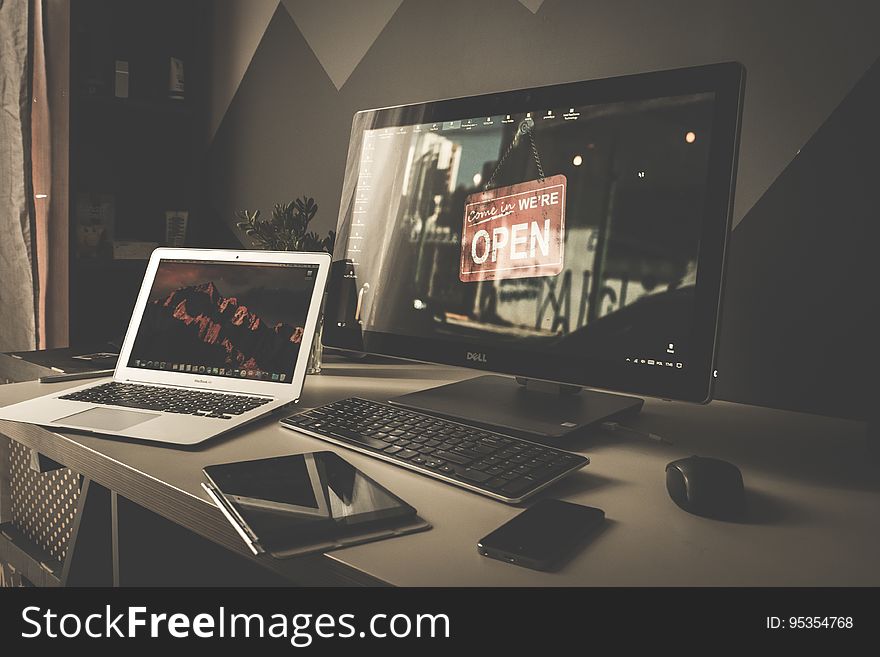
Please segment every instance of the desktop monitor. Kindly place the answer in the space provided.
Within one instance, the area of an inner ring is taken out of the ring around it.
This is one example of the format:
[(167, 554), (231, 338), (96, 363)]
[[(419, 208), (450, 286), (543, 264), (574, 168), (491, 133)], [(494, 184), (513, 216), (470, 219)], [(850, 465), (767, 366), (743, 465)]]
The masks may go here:
[[(529, 380), (626, 393), (703, 403), (711, 398), (725, 253), (730, 224), (745, 70), (735, 62), (504, 92), (357, 112), (353, 121), (325, 318), (324, 343), (338, 348), (490, 371)], [(525, 426), (538, 414), (544, 419), (525, 431), (556, 434), (640, 407), (641, 399), (597, 392), (561, 396), (560, 402), (518, 388), (510, 378), (482, 377), (396, 399), (401, 404), (490, 425)]]

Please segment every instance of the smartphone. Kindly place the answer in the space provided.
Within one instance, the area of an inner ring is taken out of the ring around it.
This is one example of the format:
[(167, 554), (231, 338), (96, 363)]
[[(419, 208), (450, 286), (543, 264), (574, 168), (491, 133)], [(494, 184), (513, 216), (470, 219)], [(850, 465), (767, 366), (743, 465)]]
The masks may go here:
[(514, 564), (542, 571), (554, 570), (560, 566), (566, 557), (570, 556), (586, 537), (603, 524), (605, 515), (603, 510), (558, 500), (545, 499), (530, 507), (479, 541), (476, 548), (481, 555)]

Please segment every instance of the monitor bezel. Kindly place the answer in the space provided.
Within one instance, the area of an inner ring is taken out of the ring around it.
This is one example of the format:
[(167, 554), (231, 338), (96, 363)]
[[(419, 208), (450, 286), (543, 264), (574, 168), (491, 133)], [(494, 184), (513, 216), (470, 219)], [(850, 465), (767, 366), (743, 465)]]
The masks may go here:
[[(359, 330), (357, 340), (351, 332), (334, 330), (334, 317), (325, 318), (324, 345), (336, 348), (448, 365), (593, 388), (700, 403), (708, 402), (712, 395), (727, 246), (731, 224), (745, 77), (745, 67), (736, 61), (709, 65), (569, 83), (361, 111), (355, 114), (352, 124), (352, 145), (364, 130), (539, 110), (543, 107), (580, 106), (712, 92), (715, 96), (713, 124), (708, 166), (706, 202), (700, 241), (695, 291), (693, 331), (687, 366), (679, 370), (592, 359), (507, 348), (464, 341)], [(351, 206), (344, 197), (336, 232), (345, 235), (344, 224), (350, 217)], [(345, 180), (356, 174), (359, 161), (350, 148)], [(479, 361), (467, 356), (479, 352)]]

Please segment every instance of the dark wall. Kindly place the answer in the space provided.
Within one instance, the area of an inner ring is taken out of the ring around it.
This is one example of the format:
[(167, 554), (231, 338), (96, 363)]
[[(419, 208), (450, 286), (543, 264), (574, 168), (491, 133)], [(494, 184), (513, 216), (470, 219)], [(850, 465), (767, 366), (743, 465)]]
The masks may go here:
[(877, 417), (877, 367), (880, 363), (880, 275), (877, 263), (877, 246), (880, 241), (880, 160), (876, 157), (880, 139), (880, 64), (878, 60), (745, 217), (732, 236), (720, 345), (716, 393), (720, 398), (829, 415), (860, 418)]
[[(880, 53), (876, 27), (880, 22), (880, 3), (866, 0), (663, 0), (619, 0), (612, 2), (585, 0), (545, 0), (535, 14), (516, 0), (404, 0), (379, 34), (368, 18), (389, 6), (389, 0), (310, 2), (285, 0), (275, 10), (216, 132), (211, 153), (215, 210), (228, 222), (235, 208), (270, 207), (273, 202), (304, 192), (315, 197), (321, 206), (318, 222), (326, 229), (335, 226), (351, 118), (358, 109), (728, 60), (742, 61), (749, 69), (735, 215), (738, 222)], [(215, 48), (229, 58), (227, 50), (250, 47), (240, 19), (216, 26)], [(370, 37), (375, 40), (352, 73), (338, 89), (329, 75)], [(301, 17), (303, 33), (291, 14)], [(225, 0), (226, 5), (251, 1)]]
[[(299, 0), (284, 0), (272, 14), (264, 8), (273, 0), (259, 0), (269, 22), (261, 39), (239, 34), (241, 21), (214, 24), (216, 48), (247, 48), (250, 42), (258, 43), (229, 107), (212, 108), (220, 118), (210, 151), (212, 200), (219, 220), (230, 222), (236, 208), (271, 208), (272, 203), (304, 193), (316, 197), (320, 207), (317, 229), (323, 232), (335, 226), (352, 115), (360, 109), (438, 98), (730, 60), (744, 62), (748, 75), (734, 221), (737, 225), (837, 106), (880, 53), (876, 27), (880, 22), (880, 3), (872, 1), (748, 0), (619, 0), (615, 2), (564, 0), (522, 3), (515, 0), (373, 0), (364, 3), (345, 0), (315, 4)], [(753, 370), (729, 384), (719, 381), (718, 392), (722, 398), (777, 405), (774, 389), (753, 387)], [(340, 67), (367, 46), (365, 54), (347, 79)], [(390, 17), (383, 29), (376, 29), (374, 13), (381, 9)], [(730, 270), (750, 267), (748, 260), (731, 254)], [(748, 310), (727, 306), (725, 317), (739, 317)], [(765, 211), (755, 222), (772, 220)], [(741, 351), (736, 358), (747, 360), (752, 356)], [(226, 5), (247, 0), (225, 0)]]

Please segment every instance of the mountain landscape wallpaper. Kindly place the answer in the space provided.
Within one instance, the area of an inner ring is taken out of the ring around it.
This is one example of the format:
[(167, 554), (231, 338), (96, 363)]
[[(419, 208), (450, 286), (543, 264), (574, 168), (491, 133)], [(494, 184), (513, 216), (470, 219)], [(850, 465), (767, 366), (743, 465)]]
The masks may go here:
[(272, 266), (205, 263), (163, 262), (157, 273), (129, 361), (140, 360), (193, 364), (210, 367), (291, 373), (299, 351), (313, 285), (308, 269)]

